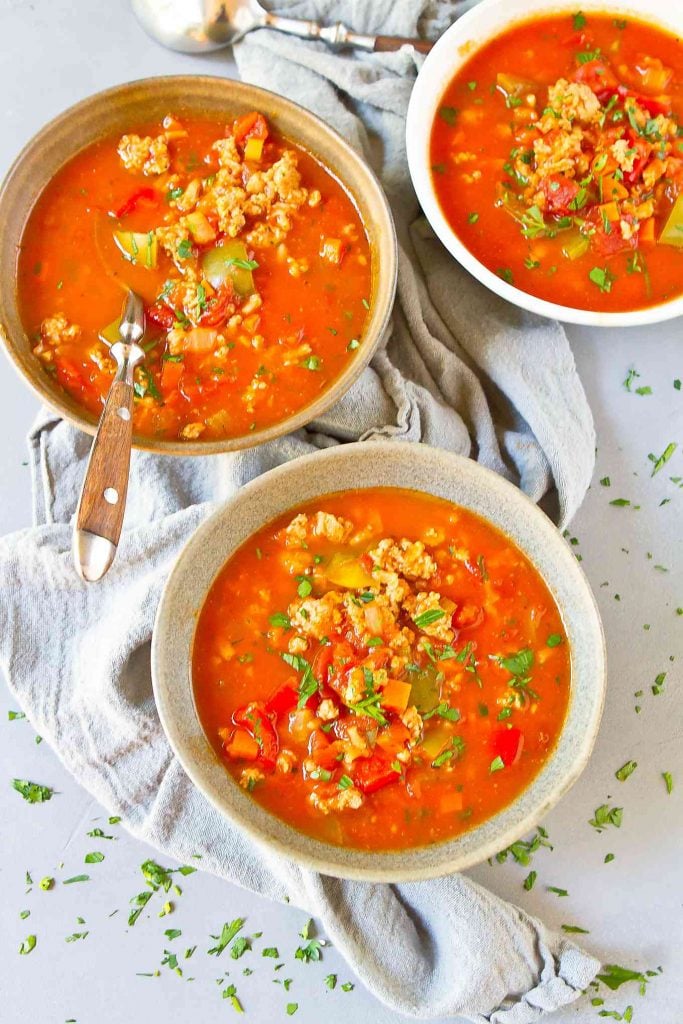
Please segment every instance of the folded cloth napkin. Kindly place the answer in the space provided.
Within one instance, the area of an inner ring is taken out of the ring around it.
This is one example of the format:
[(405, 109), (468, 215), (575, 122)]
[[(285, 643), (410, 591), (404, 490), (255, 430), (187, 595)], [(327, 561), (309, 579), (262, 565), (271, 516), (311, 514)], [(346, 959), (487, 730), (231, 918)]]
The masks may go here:
[[(579, 505), (592, 473), (594, 443), (591, 417), (562, 328), (513, 309), (480, 287), (446, 255), (418, 214), (405, 169), (404, 115), (419, 59), (409, 52), (351, 57), (333, 55), (321, 45), (259, 31), (235, 48), (243, 77), (280, 92), (314, 109), (371, 159), (383, 179), (394, 208), (401, 248), (398, 299), (390, 340), (345, 399), (307, 430), (246, 452), (204, 459), (164, 458), (134, 452), (125, 529), (115, 566), (99, 585), (81, 584), (70, 561), (70, 528), (91, 440), (49, 413), (42, 413), (30, 437), (35, 526), (0, 541), (0, 662), (12, 690), (33, 723), (80, 782), (134, 833), (180, 861), (200, 852), (205, 869), (278, 900), (286, 897), (322, 919), (325, 931), (372, 993), (398, 1012), (423, 1018), (461, 1014), (478, 1023), (526, 1024), (575, 999), (597, 972), (598, 962), (518, 908), (501, 901), (462, 875), (397, 887), (346, 882), (314, 874), (260, 848), (216, 812), (190, 782), (168, 747), (156, 713), (150, 681), (149, 643), (160, 590), (180, 548), (213, 506), (255, 475), (310, 450), (349, 439), (391, 437), (436, 444), (474, 457), (516, 482), (537, 501), (553, 489), (556, 517), (563, 526)], [(361, 31), (413, 35), (419, 29), (435, 34), (453, 17), (455, 5), (427, 0), (316, 0), (301, 0), (288, 6), (287, 14), (346, 21)]]

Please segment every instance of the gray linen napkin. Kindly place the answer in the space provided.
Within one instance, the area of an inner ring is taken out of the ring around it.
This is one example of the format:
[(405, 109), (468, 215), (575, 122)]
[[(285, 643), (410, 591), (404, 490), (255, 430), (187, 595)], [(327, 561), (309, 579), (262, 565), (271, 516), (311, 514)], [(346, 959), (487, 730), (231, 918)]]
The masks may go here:
[[(88, 587), (77, 579), (70, 559), (70, 526), (91, 440), (47, 412), (42, 413), (30, 437), (35, 527), (0, 540), (0, 664), (15, 695), (33, 723), (80, 782), (134, 833), (180, 861), (200, 852), (204, 868), (277, 900), (286, 897), (322, 919), (325, 932), (369, 989), (394, 1010), (420, 1018), (462, 1014), (479, 1024), (526, 1024), (575, 999), (598, 971), (597, 961), (535, 919), (462, 876), (400, 886), (360, 884), (318, 876), (261, 849), (221, 817), (193, 787), (167, 745), (154, 707), (149, 670), (149, 641), (161, 587), (183, 543), (214, 506), (254, 476), (314, 448), (359, 438), (377, 441), (389, 436), (435, 444), (472, 456), (517, 482), (537, 501), (554, 486), (558, 521), (564, 526), (579, 505), (591, 476), (594, 447), (592, 420), (562, 328), (520, 313), (482, 289), (443, 252), (423, 221), (414, 222), (418, 210), (407, 180), (403, 136), (405, 111), (417, 60), (411, 55), (335, 56), (321, 46), (260, 32), (241, 43), (235, 53), (244, 78), (284, 93), (317, 111), (373, 160), (391, 196), (401, 245), (398, 300), (391, 339), (346, 398), (309, 429), (245, 453), (202, 459), (169, 459), (134, 452), (125, 529), (117, 561), (103, 583)], [(372, 3), (303, 0), (288, 7), (287, 13), (348, 21), (360, 30), (411, 35), (418, 26), (432, 34), (446, 26), (454, 5), (426, 0), (376, 0)]]

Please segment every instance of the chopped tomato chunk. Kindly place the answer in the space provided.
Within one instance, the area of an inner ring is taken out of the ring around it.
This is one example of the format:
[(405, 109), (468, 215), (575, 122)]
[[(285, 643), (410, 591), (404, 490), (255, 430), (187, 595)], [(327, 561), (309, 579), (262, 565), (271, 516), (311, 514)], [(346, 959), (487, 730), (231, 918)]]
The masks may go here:
[(519, 760), (524, 744), (524, 736), (520, 729), (515, 727), (508, 728), (496, 729), (492, 736), (492, 750), (494, 757), (500, 757), (506, 767), (513, 765)]
[(376, 754), (368, 758), (359, 758), (354, 762), (352, 776), (356, 786), (365, 794), (370, 794), (398, 781), (402, 775), (391, 767), (391, 762), (386, 758)]

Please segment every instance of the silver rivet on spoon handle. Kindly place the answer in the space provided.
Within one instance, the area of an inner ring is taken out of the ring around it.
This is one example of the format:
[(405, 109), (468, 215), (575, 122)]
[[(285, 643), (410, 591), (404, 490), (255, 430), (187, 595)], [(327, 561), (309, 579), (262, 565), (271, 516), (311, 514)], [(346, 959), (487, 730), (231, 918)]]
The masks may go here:
[(305, 38), (320, 39), (335, 48), (353, 47), (371, 51), (388, 51), (410, 46), (426, 54), (434, 44), (430, 41), (390, 36), (375, 36), (356, 33), (341, 23), (323, 26), (314, 21), (284, 17), (265, 10), (258, 0), (132, 0), (133, 10), (146, 31), (161, 44), (177, 51), (191, 53), (205, 52), (229, 46), (254, 29), (268, 28)]
[(91, 582), (101, 579), (109, 569), (115, 557), (124, 517), (130, 464), (135, 367), (144, 359), (145, 353), (139, 344), (144, 334), (144, 310), (142, 298), (130, 290), (124, 304), (119, 330), (120, 340), (109, 349), (117, 364), (117, 371), (109, 391), (91, 450), (76, 516), (73, 539), (73, 554), (76, 568), (82, 579)]

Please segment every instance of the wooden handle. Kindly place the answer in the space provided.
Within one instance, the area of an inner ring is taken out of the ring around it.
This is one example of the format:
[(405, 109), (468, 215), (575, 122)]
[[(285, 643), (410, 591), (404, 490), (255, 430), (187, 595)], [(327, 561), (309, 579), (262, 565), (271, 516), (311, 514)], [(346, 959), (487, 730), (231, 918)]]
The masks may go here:
[(433, 41), (381, 35), (376, 37), (374, 47), (375, 52), (381, 52), (396, 51), (407, 45), (411, 46), (419, 52), (425, 54), (429, 53), (434, 44)]
[(125, 509), (129, 475), (132, 429), (133, 386), (120, 370), (110, 389), (91, 450), (76, 517), (74, 540), (74, 557), (79, 574), (87, 581), (95, 581), (104, 575), (113, 561), (121, 532)]

